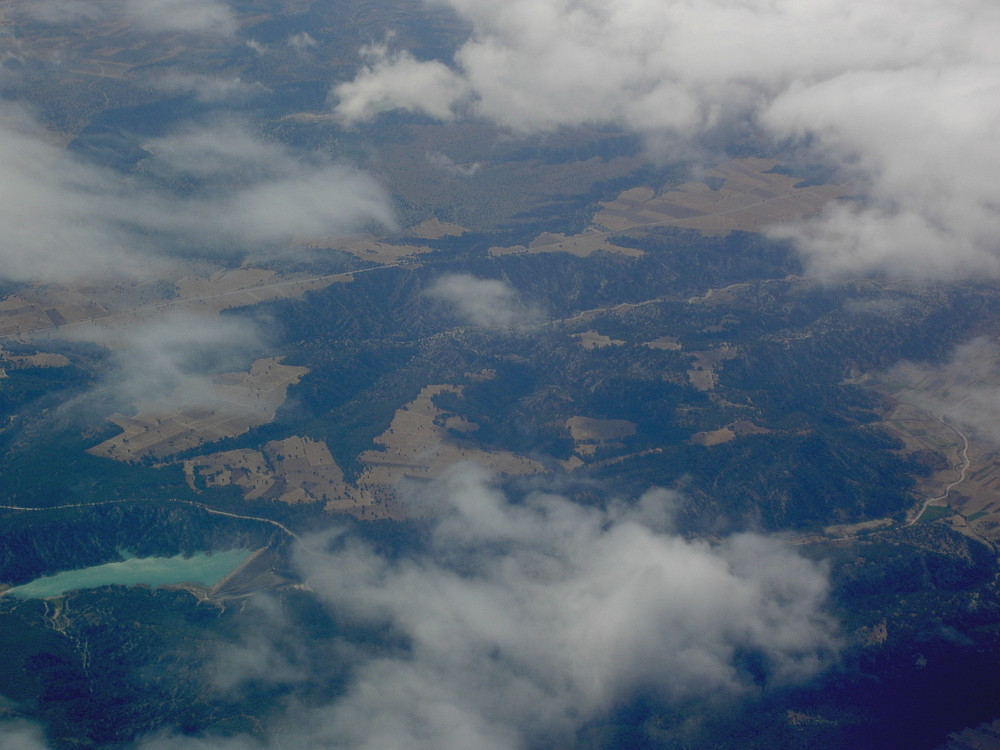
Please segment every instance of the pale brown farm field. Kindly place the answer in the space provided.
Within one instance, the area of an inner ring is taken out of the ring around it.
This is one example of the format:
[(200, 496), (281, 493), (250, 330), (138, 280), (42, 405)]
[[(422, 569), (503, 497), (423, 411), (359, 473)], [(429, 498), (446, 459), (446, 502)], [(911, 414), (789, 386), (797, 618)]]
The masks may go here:
[(676, 337), (667, 336), (663, 336), (651, 341), (646, 342), (642, 345), (652, 349), (663, 350), (681, 350), (683, 347)]
[(639, 257), (644, 254), (642, 250), (617, 246), (608, 240), (609, 233), (592, 228), (578, 234), (569, 236), (557, 233), (543, 233), (526, 246), (518, 245), (504, 247), (496, 246), (489, 248), (490, 255), (497, 256), (526, 253), (550, 253), (559, 252), (566, 253), (579, 257), (587, 257), (596, 252), (600, 251), (632, 257)]
[(199, 275), (183, 275), (175, 280), (135, 281), (73, 287), (53, 284), (33, 287), (0, 299), (0, 337), (26, 341), (58, 331), (62, 335), (72, 332), (73, 337), (86, 340), (93, 337), (87, 328), (94, 326), (102, 343), (114, 347), (114, 336), (108, 336), (108, 332), (155, 319), (163, 314), (177, 310), (204, 315), (215, 315), (224, 310), (271, 300), (298, 297), (306, 292), (353, 280), (353, 275), (347, 272), (316, 277), (303, 274), (279, 274), (274, 271), (247, 267), (231, 270), (204, 269)]
[(136, 415), (113, 414), (108, 419), (123, 429), (121, 433), (90, 449), (89, 453), (121, 461), (138, 461), (147, 457), (158, 460), (188, 449), (213, 441), (242, 434), (252, 427), (271, 421), (277, 409), (285, 400), (288, 387), (308, 372), (307, 368), (283, 365), (278, 358), (256, 360), (248, 373), (226, 373), (215, 378), (210, 403), (195, 406), (162, 408), (140, 405)]
[(375, 442), (383, 450), (370, 450), (361, 454), (361, 461), (368, 465), (359, 480), (359, 484), (378, 484), (392, 486), (402, 478), (429, 479), (437, 477), (447, 468), (462, 461), (474, 462), (499, 475), (515, 476), (542, 472), (545, 468), (536, 461), (505, 451), (487, 452), (471, 446), (462, 445), (450, 435), (449, 428), (462, 432), (471, 432), (476, 426), (465, 420), (456, 420), (453, 415), (447, 415), (435, 406), (432, 400), (435, 395), (445, 392), (461, 394), (462, 386), (439, 384), (424, 387), (418, 397), (396, 412), (389, 429), (376, 438)]
[(634, 257), (644, 255), (643, 251), (614, 244), (614, 235), (627, 233), (636, 234), (648, 229), (671, 227), (696, 230), (706, 235), (726, 235), (733, 231), (761, 232), (774, 225), (815, 215), (829, 202), (852, 194), (853, 188), (850, 184), (797, 187), (801, 179), (770, 171), (780, 164), (775, 160), (749, 158), (732, 160), (706, 172), (706, 179), (723, 180), (717, 191), (704, 182), (687, 182), (667, 192), (659, 193), (647, 186), (634, 187), (623, 192), (614, 201), (606, 202), (594, 216), (590, 227), (577, 235), (543, 233), (527, 245), (489, 248), (493, 256), (523, 253), (565, 252), (583, 258), (600, 251)]
[(365, 466), (355, 483), (348, 483), (325, 444), (301, 437), (267, 443), (261, 450), (234, 450), (185, 460), (184, 467), (190, 487), (238, 485), (247, 500), (276, 499), (286, 503), (324, 502), (326, 511), (349, 514), (362, 519), (397, 518), (421, 512), (419, 508), (403, 508), (396, 489), (401, 482), (430, 480), (441, 476), (447, 469), (461, 462), (475, 463), (498, 476), (518, 476), (545, 472), (545, 467), (537, 461), (505, 451), (485, 451), (464, 443), (454, 435), (472, 433), (478, 426), (459, 416), (443, 412), (432, 403), (433, 396), (444, 392), (461, 393), (462, 386), (439, 384), (424, 387), (417, 398), (397, 410), (389, 428), (374, 440), (379, 449), (366, 450), (358, 459)]
[(64, 367), (70, 364), (70, 360), (65, 356), (61, 354), (48, 352), (39, 352), (34, 354), (24, 355), (13, 355), (0, 349), (0, 363), (6, 367), (14, 369), (25, 367)]
[(198, 489), (202, 482), (207, 487), (238, 486), (247, 500), (272, 499), (289, 504), (334, 501), (349, 495), (351, 489), (345, 482), (343, 473), (332, 456), (326, 444), (303, 437), (294, 436), (283, 440), (266, 442), (260, 450), (246, 449), (221, 452), (184, 461), (185, 476), (191, 489)]
[(724, 427), (716, 430), (695, 433), (690, 439), (691, 443), (708, 447), (725, 443), (732, 441), (736, 437), (736, 433), (728, 427)]
[(583, 457), (590, 457), (595, 455), (599, 449), (618, 448), (625, 448), (622, 440), (636, 434), (636, 423), (627, 420), (613, 419), (602, 419), (580, 416), (573, 416), (566, 421), (566, 425), (574, 442), (574, 450), (577, 455)]
[(694, 358), (693, 366), (687, 372), (690, 383), (697, 389), (701, 391), (709, 391), (714, 389), (717, 383), (718, 377), (714, 368), (722, 361), (736, 358), (739, 354), (727, 344), (723, 344), (716, 348), (708, 351), (696, 352), (690, 352), (689, 356)]
[(414, 237), (429, 239), (439, 239), (445, 236), (459, 236), (467, 232), (469, 229), (453, 223), (441, 221), (437, 217), (433, 217), (422, 222), (407, 232)]
[[(394, 243), (385, 237), (367, 233), (363, 233), (346, 237), (336, 237), (312, 239), (302, 243), (307, 247), (317, 249), (331, 249), (347, 252), (365, 261), (380, 264), (392, 264), (434, 251), (426, 245)], [(449, 222), (445, 222), (433, 217), (403, 232), (404, 236), (421, 239), (437, 239), (447, 236), (459, 236), (468, 231), (466, 228)]]
[(582, 442), (590, 441), (599, 442), (618, 440), (634, 435), (636, 430), (636, 425), (632, 421), (617, 419), (602, 419), (579, 416), (573, 416), (566, 421), (573, 441)]
[(851, 184), (796, 187), (801, 179), (769, 171), (780, 163), (768, 159), (749, 158), (730, 161), (706, 172), (706, 177), (724, 180), (719, 190), (713, 190), (704, 182), (688, 182), (673, 190), (659, 195), (645, 186), (624, 191), (615, 201), (608, 202), (594, 217), (594, 226), (609, 233), (636, 231), (644, 228), (671, 227), (696, 230), (707, 235), (724, 235), (736, 230), (759, 232), (770, 226), (815, 215), (829, 202), (852, 194), (855, 190)]
[(771, 430), (759, 426), (747, 420), (739, 420), (716, 430), (695, 433), (690, 439), (691, 443), (709, 447), (729, 442), (737, 438), (752, 435), (769, 434)]
[(588, 350), (602, 348), (610, 346), (619, 346), (626, 343), (622, 340), (613, 339), (594, 330), (590, 330), (572, 335), (574, 336), (581, 347)]

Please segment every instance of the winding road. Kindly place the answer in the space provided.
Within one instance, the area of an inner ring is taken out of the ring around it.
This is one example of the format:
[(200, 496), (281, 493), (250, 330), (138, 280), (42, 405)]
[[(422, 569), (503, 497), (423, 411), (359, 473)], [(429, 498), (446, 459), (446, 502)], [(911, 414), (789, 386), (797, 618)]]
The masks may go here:
[[(959, 450), (960, 464), (954, 467), (958, 469), (958, 477), (946, 484), (942, 493), (923, 502), (911, 518), (902, 523), (874, 529), (870, 531), (838, 537), (811, 537), (801, 538), (790, 543), (797, 546), (807, 544), (840, 542), (858, 539), (900, 530), (914, 526), (932, 504), (948, 499), (952, 490), (965, 481), (971, 463), (968, 456), (969, 442), (967, 435), (955, 425), (945, 420), (945, 416), (962, 405), (970, 397), (966, 397), (937, 416), (936, 420), (960, 438), (963, 447)], [(977, 536), (983, 541), (992, 546), (990, 542)]]
[[(936, 420), (952, 431), (961, 438), (963, 447), (960, 452), (961, 464), (958, 477), (946, 485), (943, 493), (936, 497), (926, 500), (912, 519), (903, 524), (904, 528), (914, 525), (932, 504), (938, 501), (946, 500), (954, 487), (965, 481), (970, 462), (968, 455), (969, 444), (967, 436), (953, 424), (945, 421), (944, 416), (947, 412), (943, 412)], [(952, 408), (958, 408), (964, 400)]]

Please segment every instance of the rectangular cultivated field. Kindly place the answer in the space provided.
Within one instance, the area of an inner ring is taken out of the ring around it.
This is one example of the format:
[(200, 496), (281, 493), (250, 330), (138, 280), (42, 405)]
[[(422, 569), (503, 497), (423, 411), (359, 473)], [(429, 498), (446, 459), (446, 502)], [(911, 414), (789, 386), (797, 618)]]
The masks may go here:
[(246, 449), (222, 452), (184, 461), (184, 469), (189, 485), (195, 490), (203, 484), (210, 487), (239, 486), (247, 500), (268, 499), (293, 504), (304, 502), (336, 501), (352, 494), (351, 490), (345, 482), (343, 472), (333, 458), (326, 444), (303, 437), (295, 436), (283, 440), (267, 442), (260, 450)]

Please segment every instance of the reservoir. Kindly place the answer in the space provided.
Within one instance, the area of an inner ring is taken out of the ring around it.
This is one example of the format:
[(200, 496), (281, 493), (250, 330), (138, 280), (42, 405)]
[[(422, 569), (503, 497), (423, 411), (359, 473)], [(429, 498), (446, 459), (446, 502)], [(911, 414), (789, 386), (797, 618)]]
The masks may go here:
[(136, 558), (130, 557), (120, 561), (64, 572), (39, 578), (26, 584), (10, 589), (5, 593), (19, 599), (38, 599), (55, 597), (72, 590), (114, 585), (128, 586), (142, 584), (153, 587), (185, 583), (192, 583), (207, 587), (212, 587), (253, 555), (253, 550), (239, 548), (230, 550), (211, 553), (203, 552), (188, 556)]

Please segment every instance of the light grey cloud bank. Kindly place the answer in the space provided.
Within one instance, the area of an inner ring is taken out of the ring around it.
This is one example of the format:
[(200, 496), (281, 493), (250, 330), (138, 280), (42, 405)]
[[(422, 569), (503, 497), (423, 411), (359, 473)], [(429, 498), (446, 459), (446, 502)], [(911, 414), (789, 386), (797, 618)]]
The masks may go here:
[(765, 662), (772, 684), (806, 680), (819, 672), (822, 657), (836, 648), (833, 622), (822, 612), (828, 584), (824, 572), (778, 542), (754, 535), (738, 535), (717, 546), (682, 538), (671, 530), (672, 495), (662, 490), (649, 491), (635, 507), (613, 506), (607, 511), (581, 507), (557, 495), (536, 494), (522, 504), (511, 503), (477, 467), (463, 465), (422, 499), (439, 503), (436, 526), (426, 552), (394, 562), (348, 539), (328, 560), (302, 556), (309, 583), (334, 613), (367, 624), (387, 625), (410, 645), (406, 653), (376, 658), (360, 666), (345, 696), (316, 719), (325, 742), (352, 748), (406, 749), (517, 748), (539, 740), (566, 739), (584, 724), (602, 716), (639, 691), (650, 691), (669, 701), (742, 694), (754, 682), (740, 667), (738, 653), (753, 652)]
[(278, 145), (261, 141), (237, 123), (204, 124), (145, 144), (153, 156), (147, 168), (162, 175), (196, 177), (213, 188), (195, 197), (184, 197), (156, 187), (136, 176), (125, 176), (77, 158), (39, 136), (37, 125), (23, 112), (11, 106), (0, 107), (0, 198), (6, 210), (0, 215), (0, 273), (7, 278), (26, 281), (66, 281), (147, 275), (160, 259), (182, 246), (189, 252), (228, 250), (232, 253), (287, 242), (296, 237), (337, 234), (352, 231), (371, 222), (391, 226), (393, 215), (388, 197), (374, 179), (347, 166), (307, 162)]
[(650, 135), (668, 132), (688, 138), (741, 117), (778, 139), (809, 140), (817, 156), (837, 163), (858, 177), (858, 189), (869, 196), (864, 208), (833, 207), (825, 216), (785, 232), (796, 240), (818, 274), (842, 274), (873, 271), (948, 277), (1000, 273), (997, 240), (1000, 223), (993, 184), (1000, 160), (994, 141), (1000, 120), (1000, 7), (992, 0), (917, 0), (903, 4), (889, 0), (707, 0), (698, 4), (676, 0), (446, 0), (474, 28), (447, 66), (383, 48), (369, 48), (370, 63), (353, 79), (334, 88), (338, 114), (348, 122), (362, 121), (393, 105), (445, 119), (464, 114), (488, 118), (511, 130), (530, 133), (588, 124), (614, 124)]

